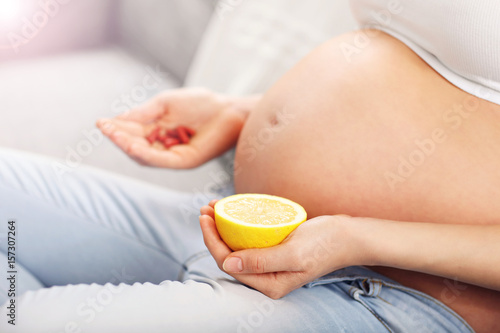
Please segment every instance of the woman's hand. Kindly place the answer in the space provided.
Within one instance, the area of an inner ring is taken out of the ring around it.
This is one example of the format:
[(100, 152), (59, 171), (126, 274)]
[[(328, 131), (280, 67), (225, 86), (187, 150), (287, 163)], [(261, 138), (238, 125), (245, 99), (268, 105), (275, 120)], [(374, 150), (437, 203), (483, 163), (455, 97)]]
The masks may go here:
[(500, 291), (500, 269), (498, 265), (498, 255), (500, 251), (500, 224), (484, 225), (450, 224), (411, 222), (404, 222), (370, 218), (350, 217), (341, 215), (316, 217), (302, 224), (279, 245), (264, 249), (254, 249), (232, 252), (220, 238), (215, 225), (213, 208), (216, 201), (212, 201), (208, 206), (202, 206), (200, 220), (206, 246), (222, 269), (240, 281), (262, 292), (272, 298), (278, 298), (322, 275), (341, 268), (355, 265), (384, 266), (425, 273), (452, 279)]
[(234, 252), (222, 241), (217, 231), (214, 219), (215, 200), (208, 205), (201, 208), (200, 222), (206, 246), (218, 264), (219, 268), (243, 283), (260, 291), (273, 299), (277, 299), (313, 280), (332, 271), (348, 266), (361, 264), (360, 260), (362, 252), (361, 248), (356, 249), (355, 237), (350, 235), (349, 216), (323, 216), (309, 220), (302, 224), (279, 245), (263, 249), (251, 249)]
[[(196, 167), (220, 155), (230, 148), (235, 144), (249, 112), (256, 104), (257, 98), (243, 98), (239, 99), (222, 96), (204, 89), (179, 89), (161, 93), (145, 104), (113, 119), (100, 119), (97, 123), (98, 128), (129, 156), (140, 164), (149, 166), (171, 168), (191, 168)], [(150, 131), (157, 126), (172, 128), (180, 125), (187, 126), (196, 130), (196, 134), (188, 144), (177, 145), (167, 150), (162, 147), (150, 144), (145, 138)]]

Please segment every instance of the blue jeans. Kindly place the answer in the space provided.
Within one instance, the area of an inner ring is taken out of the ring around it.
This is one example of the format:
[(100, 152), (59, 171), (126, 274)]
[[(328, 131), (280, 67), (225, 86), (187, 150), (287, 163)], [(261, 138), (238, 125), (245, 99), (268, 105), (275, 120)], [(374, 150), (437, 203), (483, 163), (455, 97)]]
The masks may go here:
[(6, 313), (10, 298), (6, 295), (10, 286), (3, 276), (0, 281), (0, 332), (298, 332), (472, 332), (470, 326), (452, 310), (433, 298), (403, 286), (364, 267), (350, 267), (325, 276), (279, 300), (272, 300), (255, 290), (245, 286), (219, 270), (204, 246), (198, 224), (199, 204), (193, 195), (169, 190), (93, 169), (81, 167), (72, 173), (59, 177), (51, 160), (23, 153), (0, 149), (0, 266), (4, 275), (7, 270), (6, 245), (7, 221), (15, 218), (17, 226), (16, 251), (17, 275), (16, 326), (8, 324)]

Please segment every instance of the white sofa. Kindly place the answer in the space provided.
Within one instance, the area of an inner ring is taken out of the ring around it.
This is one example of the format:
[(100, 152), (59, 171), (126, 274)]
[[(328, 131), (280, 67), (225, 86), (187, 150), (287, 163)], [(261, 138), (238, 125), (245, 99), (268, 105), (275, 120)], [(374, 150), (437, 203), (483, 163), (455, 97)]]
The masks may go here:
[[(112, 117), (132, 104), (138, 104), (162, 90), (187, 85), (202, 85), (225, 92), (239, 94), (265, 90), (298, 59), (323, 40), (354, 27), (346, 2), (285, 0), (135, 0), (47, 0), (53, 7), (42, 9), (41, 2), (33, 1), (12, 19), (7, 28), (0, 26), (0, 146), (35, 152), (57, 158), (72, 171), (84, 163), (183, 191), (196, 191), (211, 181), (221, 166), (216, 160), (196, 170), (180, 171), (152, 169), (137, 165), (96, 132), (94, 122), (99, 117)], [(36, 33), (26, 37), (23, 44), (13, 48), (12, 35), (24, 38), (23, 32), (29, 32), (29, 23), (36, 27)]]

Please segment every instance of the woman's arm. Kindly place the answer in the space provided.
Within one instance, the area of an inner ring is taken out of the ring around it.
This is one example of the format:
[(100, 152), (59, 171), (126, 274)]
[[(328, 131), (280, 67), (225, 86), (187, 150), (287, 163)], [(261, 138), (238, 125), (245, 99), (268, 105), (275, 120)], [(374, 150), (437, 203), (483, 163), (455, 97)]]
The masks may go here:
[(387, 266), (441, 276), (454, 279), (492, 289), (500, 290), (500, 225), (470, 225), (423, 223), (408, 223), (392, 221), (371, 219), (354, 219), (360, 235), (366, 257), (364, 261), (364, 265), (374, 265)]
[(322, 216), (309, 220), (301, 225), (284, 241), (279, 245), (263, 249), (252, 249), (232, 252), (219, 237), (213, 218), (213, 202), (201, 209), (200, 221), (206, 245), (220, 268), (240, 281), (262, 292), (272, 298), (279, 298), (325, 274), (348, 266), (361, 265), (373, 265), (386, 266), (422, 272), (460, 280), (492, 289), (500, 290), (500, 269), (498, 265), (500, 250), (500, 226), (451, 225), (401, 222), (344, 216)]

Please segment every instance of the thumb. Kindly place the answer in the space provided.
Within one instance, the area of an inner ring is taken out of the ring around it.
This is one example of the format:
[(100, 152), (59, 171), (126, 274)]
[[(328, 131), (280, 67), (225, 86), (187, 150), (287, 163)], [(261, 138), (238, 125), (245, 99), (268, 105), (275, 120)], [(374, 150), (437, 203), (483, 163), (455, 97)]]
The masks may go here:
[(156, 120), (164, 114), (166, 109), (166, 105), (162, 101), (161, 96), (157, 96), (143, 104), (121, 114), (116, 117), (117, 119), (138, 122), (144, 124), (146, 124)]
[(301, 267), (295, 251), (291, 251), (283, 244), (272, 247), (263, 249), (251, 249), (234, 252), (227, 256), (223, 264), (223, 268), (227, 273), (256, 274), (287, 271), (300, 271)]

